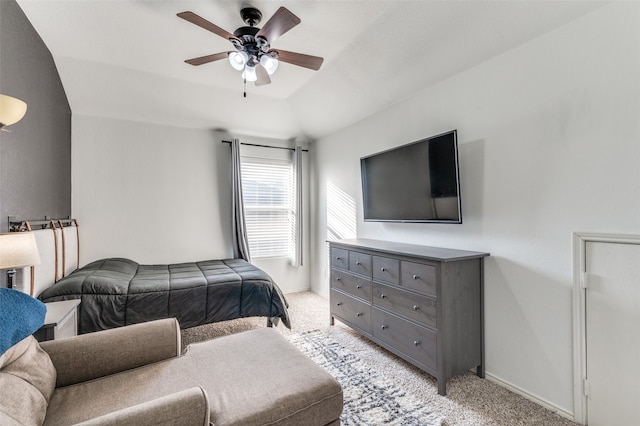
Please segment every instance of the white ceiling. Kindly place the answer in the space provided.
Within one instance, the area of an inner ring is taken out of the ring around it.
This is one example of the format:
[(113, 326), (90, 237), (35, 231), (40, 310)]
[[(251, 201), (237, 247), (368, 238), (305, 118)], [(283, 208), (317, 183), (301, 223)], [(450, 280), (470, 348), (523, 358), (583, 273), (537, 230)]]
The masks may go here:
[[(19, 4), (52, 53), (74, 114), (85, 114), (198, 128), (225, 129), (232, 133), (289, 139), (295, 137), (318, 138), (343, 128), (444, 79), (474, 66), (558, 27), (600, 6), (603, 2), (569, 1), (341, 1), (284, 0), (280, 1), (90, 0), (18, 0)], [(264, 24), (279, 6), (285, 6), (300, 18), (303, 22), (275, 41), (271, 47), (324, 57), (324, 63), (318, 72), (284, 63), (272, 77), (272, 85), (257, 87), (247, 84), (247, 97), (243, 99), (243, 84), (240, 75), (225, 60), (195, 67), (184, 63), (185, 59), (231, 50), (231, 42), (177, 17), (176, 13), (189, 10), (230, 32), (243, 25), (239, 10), (248, 4), (262, 10)]]

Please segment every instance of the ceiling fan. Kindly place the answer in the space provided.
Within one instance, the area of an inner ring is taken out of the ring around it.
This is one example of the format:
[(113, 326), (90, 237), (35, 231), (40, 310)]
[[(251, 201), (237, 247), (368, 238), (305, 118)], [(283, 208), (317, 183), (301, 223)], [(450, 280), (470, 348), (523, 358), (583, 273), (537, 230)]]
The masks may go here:
[(245, 82), (255, 82), (256, 87), (271, 83), (270, 77), (277, 69), (279, 62), (284, 62), (314, 70), (319, 70), (324, 58), (278, 49), (272, 49), (271, 44), (279, 37), (300, 23), (301, 19), (284, 7), (280, 7), (261, 29), (256, 26), (262, 18), (262, 13), (254, 7), (244, 7), (240, 12), (242, 19), (249, 26), (244, 26), (237, 29), (232, 34), (190, 11), (180, 12), (177, 16), (230, 41), (235, 46), (235, 51), (222, 52), (186, 60), (186, 63), (196, 66), (227, 58), (234, 69), (241, 71)]

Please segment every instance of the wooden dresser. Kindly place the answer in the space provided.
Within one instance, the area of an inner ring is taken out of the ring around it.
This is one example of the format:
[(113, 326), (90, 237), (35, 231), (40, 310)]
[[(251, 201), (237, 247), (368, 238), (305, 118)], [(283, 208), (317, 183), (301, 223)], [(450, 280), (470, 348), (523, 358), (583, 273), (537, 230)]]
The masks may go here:
[(437, 378), (439, 395), (446, 395), (446, 379), (475, 367), (478, 376), (484, 377), (483, 298), (483, 262), (488, 253), (466, 251), (365, 239), (330, 241), (331, 290), (330, 297), (331, 325), (336, 318), (390, 351)]

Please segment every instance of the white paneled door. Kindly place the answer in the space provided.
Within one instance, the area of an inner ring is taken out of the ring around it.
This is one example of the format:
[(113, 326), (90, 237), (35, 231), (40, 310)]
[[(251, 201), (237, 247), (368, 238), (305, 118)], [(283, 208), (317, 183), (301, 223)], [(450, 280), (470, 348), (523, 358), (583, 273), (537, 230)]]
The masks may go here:
[(585, 388), (587, 396), (586, 403), (588, 426), (617, 426), (640, 425), (640, 245), (633, 243), (618, 243), (598, 241), (587, 241), (585, 247), (585, 291), (586, 377)]

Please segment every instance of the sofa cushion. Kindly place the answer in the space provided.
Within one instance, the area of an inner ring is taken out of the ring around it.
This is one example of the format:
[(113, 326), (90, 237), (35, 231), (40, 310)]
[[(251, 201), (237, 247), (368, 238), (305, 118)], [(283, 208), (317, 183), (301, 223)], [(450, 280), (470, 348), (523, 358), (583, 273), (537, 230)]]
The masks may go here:
[(211, 422), (217, 426), (234, 425), (274, 425), (328, 424), (338, 419), (342, 410), (342, 389), (335, 379), (297, 349), (277, 331), (270, 328), (262, 328), (191, 345), (183, 356), (83, 383), (55, 389), (44, 424), (70, 424), (83, 421), (192, 387), (201, 386), (209, 397)]
[(45, 418), (49, 400), (54, 390), (56, 379), (56, 371), (48, 355), (41, 349), (34, 336), (28, 336), (7, 350), (0, 358), (0, 424), (5, 425), (19, 424), (23, 425), (42, 424)]

